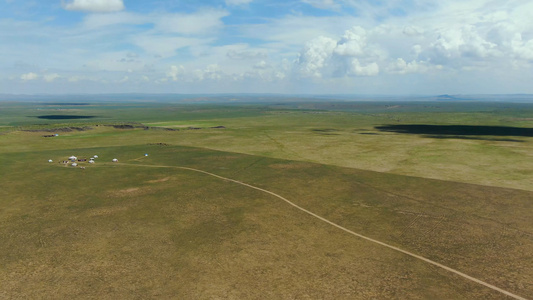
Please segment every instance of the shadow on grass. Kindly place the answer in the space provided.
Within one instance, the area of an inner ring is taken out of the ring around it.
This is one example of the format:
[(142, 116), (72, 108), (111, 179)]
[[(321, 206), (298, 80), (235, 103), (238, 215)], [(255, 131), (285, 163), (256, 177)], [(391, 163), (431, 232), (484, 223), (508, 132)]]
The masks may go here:
[(486, 138), (480, 137), (468, 136), (448, 135), (424, 135), (423, 137), (429, 138), (442, 139), (456, 139), (475, 140), (494, 141), (515, 142), (526, 142), (523, 140), (514, 139), (506, 138), (496, 138), (484, 137)]
[(496, 139), (469, 137), (472, 136), (496, 136), (533, 137), (533, 128), (510, 127), (502, 126), (486, 126), (464, 125), (436, 125), (414, 124), (405, 124), (401, 125), (390, 125), (376, 126), (375, 129), (384, 132), (390, 132), (408, 134), (421, 134), (431, 138), (451, 138), (474, 139), (487, 140), (510, 141), (520, 142), (520, 140), (510, 139)]

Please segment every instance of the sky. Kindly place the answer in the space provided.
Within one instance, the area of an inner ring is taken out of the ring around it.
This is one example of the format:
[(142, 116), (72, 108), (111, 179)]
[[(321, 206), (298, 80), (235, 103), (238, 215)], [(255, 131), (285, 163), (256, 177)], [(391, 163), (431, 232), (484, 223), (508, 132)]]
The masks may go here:
[(525, 0), (268, 0), (0, 0), (0, 94), (161, 93), (243, 93), (409, 95), (466, 94), (502, 94), (533, 93), (533, 1)]

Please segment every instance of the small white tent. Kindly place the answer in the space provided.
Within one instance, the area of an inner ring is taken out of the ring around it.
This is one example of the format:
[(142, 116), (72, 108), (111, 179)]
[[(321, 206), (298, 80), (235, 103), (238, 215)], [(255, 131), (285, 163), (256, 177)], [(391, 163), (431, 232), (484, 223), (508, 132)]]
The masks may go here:
[(118, 162), (118, 159), (114, 158), (113, 160), (112, 158), (112, 162)]
[(75, 167), (79, 164), (76, 163), (72, 163), (71, 166), (73, 167)]
[(49, 163), (53, 162), (53, 160), (49, 159), (48, 161)]
[(88, 163), (93, 164), (95, 163), (94, 160), (89, 160)]
[(77, 159), (77, 157), (76, 156), (73, 156), (69, 157), (69, 160), (74, 161), (78, 160)]
[(96, 158), (98, 158), (98, 155), (94, 155), (93, 157)]

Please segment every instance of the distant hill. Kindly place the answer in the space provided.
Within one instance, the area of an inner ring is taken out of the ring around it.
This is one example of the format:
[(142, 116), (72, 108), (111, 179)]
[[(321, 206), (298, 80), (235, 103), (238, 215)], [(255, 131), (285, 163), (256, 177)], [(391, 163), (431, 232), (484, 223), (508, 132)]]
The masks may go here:
[(447, 94), (435, 95), (368, 95), (346, 94), (272, 94), (244, 94), (240, 93), (230, 94), (150, 94), (121, 93), (117, 94), (82, 94), (60, 95), (44, 94), (34, 95), (0, 94), (0, 101), (33, 102), (47, 102), (45, 103), (80, 105), (75, 103), (114, 102), (118, 101), (123, 102), (157, 102), (180, 103), (260, 103), (283, 102), (318, 102), (331, 101), (354, 102), (360, 101), (383, 102), (406, 101), (410, 102), (415, 101), (440, 101), (447, 102), (456, 101), (505, 102), (533, 103), (533, 94), (509, 94), (465, 95), (460, 94), (454, 95)]

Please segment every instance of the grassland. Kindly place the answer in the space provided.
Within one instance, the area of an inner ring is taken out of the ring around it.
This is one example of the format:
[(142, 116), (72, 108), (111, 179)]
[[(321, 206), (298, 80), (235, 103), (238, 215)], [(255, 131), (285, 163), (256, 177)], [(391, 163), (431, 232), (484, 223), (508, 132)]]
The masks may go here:
[[(200, 173), (168, 167), (176, 166), (191, 167), (239, 180), (274, 192), (315, 213), (356, 232), (417, 253), (526, 298), (533, 296), (533, 203), (532, 172), (533, 138), (526, 136), (434, 136), (379, 131), (376, 126), (391, 124), (480, 125), (532, 128), (527, 108), (461, 109), (453, 105), (445, 109), (363, 104), (333, 108), (325, 104), (257, 105), (230, 106), (212, 105), (132, 104), (104, 107), (87, 105), (72, 113), (99, 116), (86, 121), (54, 119), (45, 125), (34, 116), (51, 114), (40, 105), (11, 103), (2, 111), (0, 135), (0, 283), (0, 298), (86, 298), (275, 299), (503, 299), (504, 295), (405, 255), (349, 235), (294, 208), (268, 194)], [(83, 157), (99, 154), (98, 163), (83, 170), (56, 163), (73, 154)], [(50, 132), (60, 132), (58, 137), (42, 138)], [(114, 156), (127, 165), (110, 163)], [(132, 125), (132, 130), (107, 125)], [(143, 165), (168, 166), (164, 168), (150, 168)], [(68, 114), (62, 110), (51, 113)]]
[[(38, 104), (0, 104), (0, 127), (0, 133), (17, 129), (38, 130), (43, 127), (54, 128), (93, 126), (94, 130), (82, 132), (64, 132), (58, 139), (34, 141), (32, 133), (18, 131), (1, 139), (0, 146), (19, 150), (31, 146), (40, 149), (51, 149), (76, 143), (88, 147), (104, 145), (115, 146), (136, 144), (139, 140), (197, 147), (277, 158), (299, 160), (389, 173), (486, 185), (532, 190), (533, 165), (532, 136), (487, 136), (408, 134), (383, 131), (376, 128), (387, 125), (444, 125), (501, 126), (533, 129), (533, 108), (531, 104), (485, 103), (444, 103), (440, 102), (422, 103), (366, 103), (301, 103), (278, 105), (257, 104), (253, 105), (190, 105), (159, 103), (96, 104), (63, 108)], [(50, 122), (35, 118), (40, 115), (65, 114), (63, 109), (77, 108), (80, 115), (97, 116), (83, 123), (78, 120), (54, 120)], [(120, 124), (128, 122), (159, 128), (175, 129), (180, 131), (148, 130), (141, 128), (131, 131), (94, 126), (98, 124)], [(224, 129), (210, 128), (223, 125)], [(189, 127), (202, 129), (189, 131)]]

